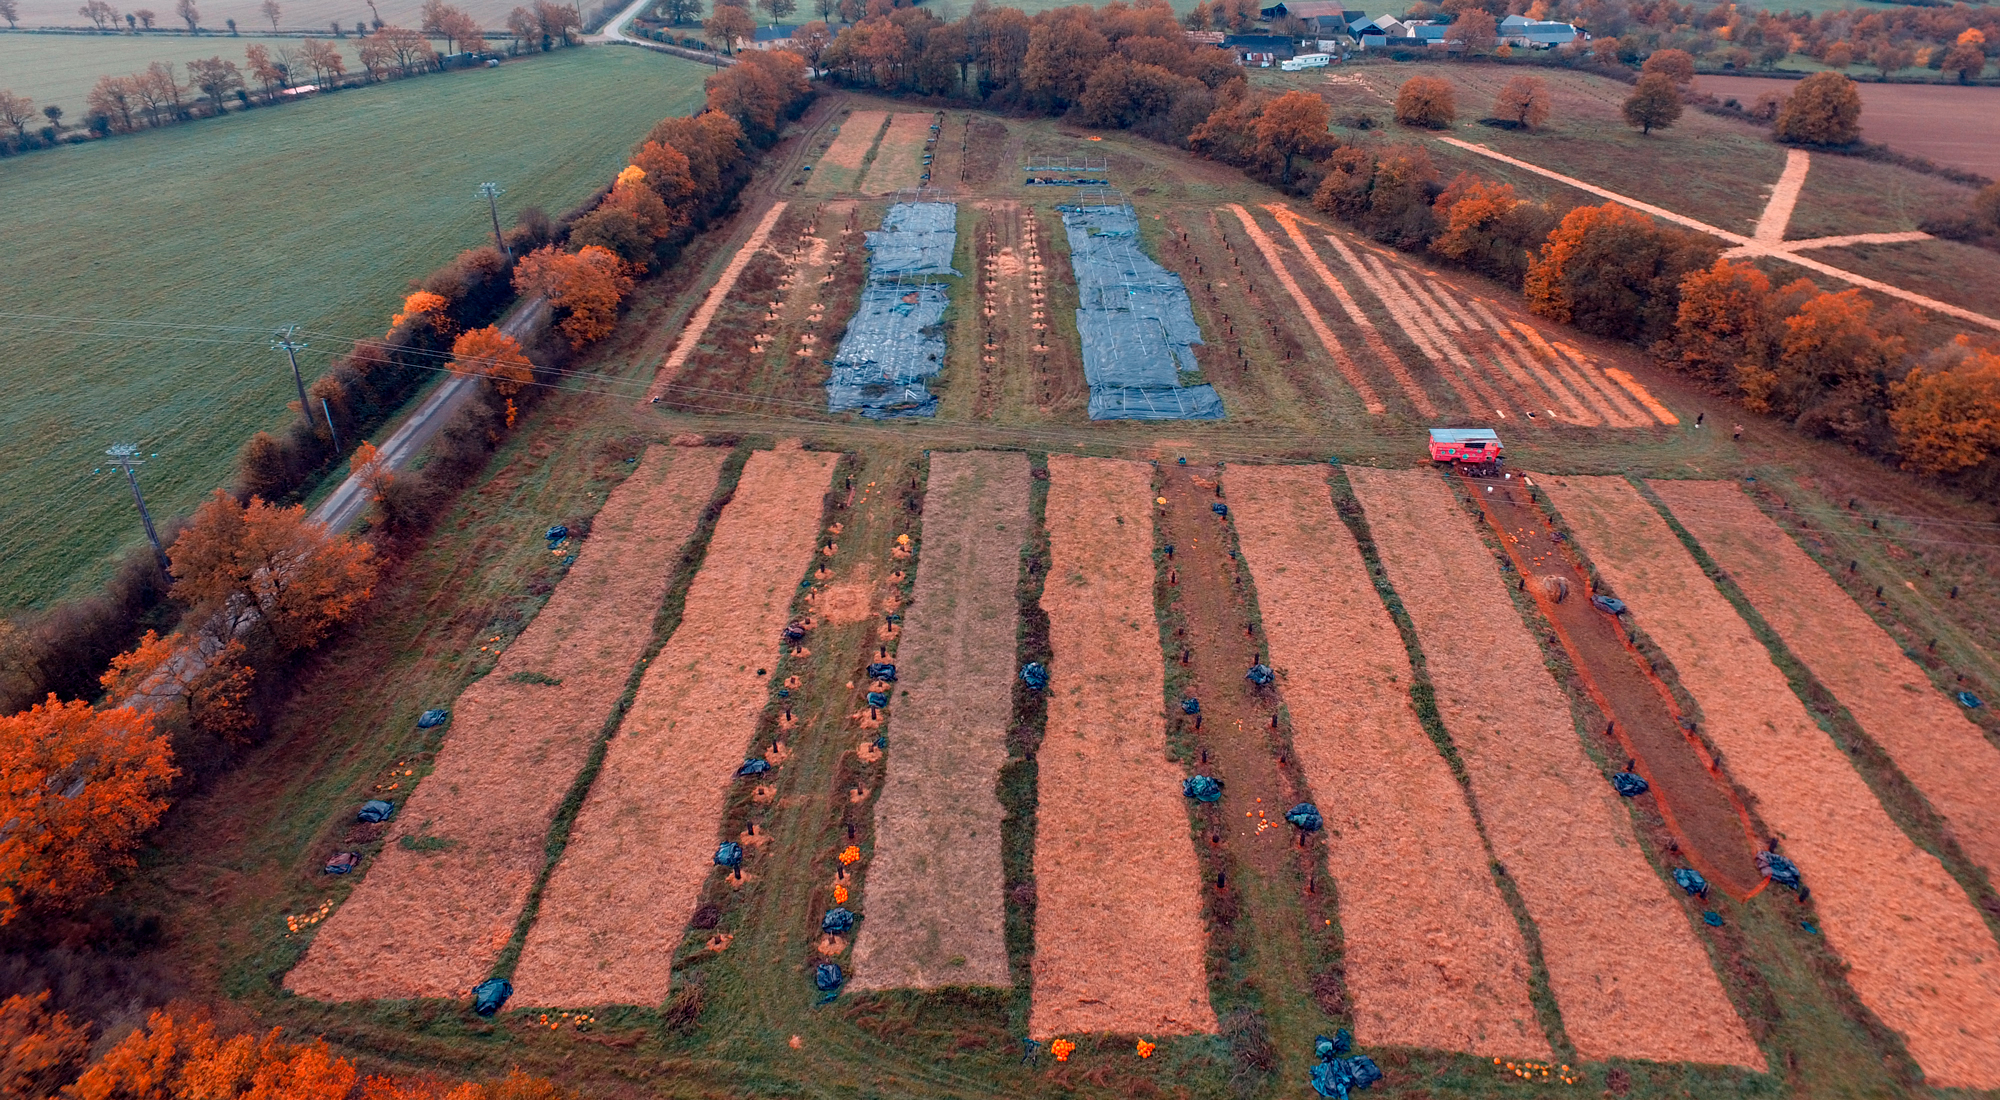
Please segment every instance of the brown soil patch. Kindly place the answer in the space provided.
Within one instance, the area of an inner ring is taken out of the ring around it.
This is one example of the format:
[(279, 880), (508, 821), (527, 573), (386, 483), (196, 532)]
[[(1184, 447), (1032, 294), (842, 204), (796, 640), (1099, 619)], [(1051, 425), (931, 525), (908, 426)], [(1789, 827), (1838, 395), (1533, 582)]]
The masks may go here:
[(925, 169), (921, 159), (931, 135), (931, 127), (941, 116), (936, 112), (904, 113), (898, 112), (891, 120), (865, 178), (865, 191), (872, 194), (886, 194), (918, 187)]
[(811, 605), (817, 614), (831, 625), (851, 624), (872, 618), (876, 611), (870, 606), (877, 586), (869, 576), (870, 568), (864, 563), (859, 568), (860, 578), (829, 585), (811, 598)]
[(1965, 853), (1985, 868), (1990, 878), (2000, 882), (2000, 754), (1957, 705), (1936, 689), (1922, 668), (1733, 482), (1655, 481), (1652, 486), (1795, 654), (1831, 691), (1945, 819)]
[(858, 185), (861, 170), (869, 150), (873, 148), (888, 117), (887, 111), (854, 111), (841, 122), (838, 133), (825, 151), (813, 165), (814, 170), (806, 188), (807, 192), (818, 193), (851, 191)]
[(1419, 722), (1410, 700), (1412, 673), (1398, 630), (1382, 604), (1351, 535), (1330, 503), (1326, 477), (1318, 467), (1233, 467), (1227, 480), (1238, 538), (1255, 580), (1262, 621), (1292, 720), (1292, 745), (1328, 825), (1328, 868), (1338, 884), (1346, 982), (1359, 1041), (1365, 1045), (1427, 1047), (1491, 1056), (1547, 1059), (1551, 1055), (1529, 998), (1526, 947), (1487, 866), (1487, 855), (1461, 788)]
[(1435, 689), (1438, 711), (1463, 759), (1490, 844), (1515, 883), (1538, 930), (1552, 989), (1572, 1041), (1586, 1059), (1620, 1057), (1764, 1067), (1764, 1060), (1727, 997), (1677, 900), (1640, 851), (1627, 811), (1602, 772), (1585, 756), (1566, 700), (1504, 587), (1497, 565), (1469, 517), (1436, 473), (1352, 468), (1348, 472), (1389, 575), (1415, 626)]
[(980, 306), (974, 330), (979, 336), (979, 384), (972, 411), (977, 420), (994, 417), (1003, 404), (1031, 406), (1045, 415), (1058, 404), (1082, 401), (1080, 360), (1072, 341), (1050, 338), (1059, 330), (1049, 296), (1048, 270), (1053, 259), (1033, 210), (1018, 203), (998, 200), (977, 204), (981, 215), (972, 235), (979, 261), (978, 284)]
[(1933, 1087), (2000, 1088), (2000, 1030), (1980, 1022), (2000, 1020), (2000, 950), (1963, 891), (1935, 858), (1919, 850), (1892, 822), (1852, 765), (1810, 717), (1758, 639), (1683, 548), (1657, 512), (1620, 477), (1573, 477), (1541, 481), (1604, 579), (1631, 605), (1634, 619), (1671, 660), (1682, 683), (1702, 707), (1706, 734), (1724, 754), (1724, 765), (1755, 799), (1755, 809), (1800, 867), (1829, 942), (1849, 964), (1848, 980), (1869, 1010), (1898, 1032)]
[(673, 954), (710, 871), (723, 803), (770, 693), (770, 681), (755, 670), (775, 664), (781, 630), (818, 533), (820, 502), (838, 455), (787, 449), (753, 454), (716, 526), (704, 562), (689, 591), (681, 624), (649, 668), (576, 821), (567, 849), (550, 879), (513, 980), (525, 1006), (658, 1005), (668, 992)]
[(1168, 1034), (1217, 1031), (1217, 1020), (1208, 1000), (1198, 870), (1179, 789), (1182, 772), (1166, 759), (1163, 706), (1164, 676), (1151, 597), (1154, 576), (1149, 471), (1145, 464), (1051, 455), (1047, 521), (1052, 555), (1041, 605), (1050, 617), (1051, 674), (1046, 731), (1040, 752), (1035, 861), (1036, 921), (1030, 1033), (1036, 1037), (1085, 1032)]
[[(654, 446), (625, 481), (609, 494), (572, 566), (541, 611), (487, 675), (460, 695), (436, 766), (396, 814), (387, 844), (360, 886), (320, 929), (307, 955), (284, 979), (291, 992), (327, 1000), (465, 996), (487, 973), (510, 938), (529, 891), (542, 871), (547, 830), (617, 701), (643, 648), (682, 547), (693, 533), (719, 479), (726, 450)], [(561, 680), (554, 686), (510, 681), (523, 671)], [(436, 838), (443, 846), (403, 847), (403, 837)]]
[(1588, 577), (1532, 499), (1525, 478), (1499, 478), (1488, 483), (1491, 490), (1476, 495), (1520, 576), (1540, 575), (1542, 582), (1534, 593), (1612, 736), (1601, 743), (1609, 756), (1635, 759), (1634, 770), (1650, 783), (1650, 796), (1687, 860), (1717, 887), (1742, 900), (1758, 890), (1763, 879), (1753, 860), (1757, 844), (1747, 809), (1739, 802), (1728, 779), (1688, 727), (1670, 692), (1631, 642), (1619, 621), (1590, 605)]
[(1002, 452), (935, 453), (925, 493), (922, 558), (900, 645), (896, 730), (875, 816), (875, 845), (866, 888), (867, 919), (855, 941), (856, 989), (958, 985), (1012, 985), (1005, 943), (1001, 825), (1004, 813), (996, 793), (1012, 711), (1021, 548), (1032, 524), (1028, 504), (1030, 473), (1026, 454)]

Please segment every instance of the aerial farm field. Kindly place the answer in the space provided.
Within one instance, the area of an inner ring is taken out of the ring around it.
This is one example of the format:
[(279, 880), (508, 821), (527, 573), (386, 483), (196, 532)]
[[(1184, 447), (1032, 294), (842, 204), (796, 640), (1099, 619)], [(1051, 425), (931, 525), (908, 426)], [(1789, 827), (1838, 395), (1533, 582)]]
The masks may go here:
[[(277, 109), (250, 112), (9, 161), (0, 186), (11, 229), (0, 272), (12, 318), (0, 336), (9, 399), (0, 415), (0, 499), (15, 502), (0, 548), (10, 563), (0, 601), (14, 607), (45, 602), (102, 579), (116, 554), (140, 538), (125, 485), (93, 472), (105, 446), (133, 441), (152, 457), (140, 477), (160, 513), (184, 512), (227, 476), (249, 428), (282, 426), (294, 387), (283, 357), (267, 348), (272, 331), (294, 323), (313, 348), (299, 357), (309, 378), (350, 341), (379, 332), (400, 303), (404, 284), (492, 236), (480, 182), (503, 183), (502, 218), (531, 205), (559, 214), (601, 186), (652, 122), (697, 103), (707, 67), (637, 51), (602, 50), (553, 55), (477, 71), (386, 84)], [(599, 121), (576, 137), (557, 133), (556, 122), (587, 108)], [(89, 359), (57, 373), (39, 368), (86, 339)], [(512, 135), (504, 144), (484, 140), (497, 125)], [(449, 171), (433, 158), (452, 148)]]
[[(1993, 718), (1952, 695), (2000, 688), (1992, 509), (1702, 393), (1634, 350), (1546, 320), (1503, 285), (1383, 247), (1302, 201), (1134, 135), (826, 89), (763, 161), (734, 211), (636, 295), (618, 327), (521, 421), (345, 636), (312, 661), (269, 740), (167, 817), (122, 903), (160, 922), (120, 973), (252, 1025), (320, 1036), (367, 1073), (489, 1079), (519, 1068), (590, 1097), (1299, 1097), (1335, 1035), (1380, 1071), (1382, 1097), (1972, 1098), (2000, 1091), (2000, 947), (1988, 774), (1956, 774), (1916, 728), (1937, 724), (1967, 760), (1998, 752)], [(1693, 151), (1634, 168), (1642, 138), (1599, 131), (1618, 99), (1593, 79), (1553, 73), (1562, 104), (1550, 133), (1449, 132), (1751, 239), (1791, 158), (1738, 125), (1698, 115), (1652, 142)], [(1876, 167), (1813, 155), (1799, 217), (1864, 217)], [(1507, 445), (1506, 470), (1482, 476), (1427, 463), (1427, 427), (1493, 428)], [(311, 104), (525, 72), (681, 73), (658, 59), (611, 51)], [(1405, 65), (1295, 79), (1378, 117)], [(1436, 156), (1553, 195), (1568, 184), (1426, 137)], [(1872, 214), (1893, 227), (1937, 182), (1900, 178)], [(509, 981), (512, 1001), (482, 1017), (467, 1000), (479, 981)], [(540, 544), (554, 523), (587, 531), (572, 565)], [(430, 231), (445, 252), (479, 237), (474, 211)], [(1756, 851), (1796, 860), (1796, 891), (1754, 868)], [(357, 827), (358, 800), (394, 801), (388, 827)], [(609, 138), (578, 179), (602, 178), (627, 140)], [(284, 383), (248, 332), (280, 415)], [(344, 879), (318, 873), (336, 849), (358, 856)], [(1091, 420), (1106, 405), (1172, 419)], [(1489, 73), (1453, 68), (1476, 103)], [(935, 188), (914, 189), (927, 143)], [(1713, 891), (1687, 872), (1713, 855)]]
[[(86, 114), (86, 96), (101, 76), (123, 76), (143, 71), (153, 62), (167, 62), (183, 68), (190, 61), (220, 56), (246, 69), (245, 47), (262, 44), (276, 56), (281, 49), (297, 51), (302, 38), (161, 35), (155, 36), (0, 33), (0, 87), (33, 99), (38, 108), (52, 103), (63, 107), (71, 124), (79, 124)], [(359, 67), (353, 39), (329, 39), (341, 52), (349, 72)]]

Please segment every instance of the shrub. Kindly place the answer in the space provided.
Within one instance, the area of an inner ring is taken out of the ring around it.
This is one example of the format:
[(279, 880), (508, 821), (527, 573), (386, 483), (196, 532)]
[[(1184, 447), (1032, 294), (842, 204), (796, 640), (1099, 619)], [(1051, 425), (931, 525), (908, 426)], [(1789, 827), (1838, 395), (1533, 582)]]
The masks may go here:
[(1396, 121), (1404, 124), (1429, 129), (1444, 129), (1450, 127), (1456, 116), (1455, 95), (1452, 85), (1443, 78), (1420, 76), (1407, 81), (1400, 87), (1395, 106)]

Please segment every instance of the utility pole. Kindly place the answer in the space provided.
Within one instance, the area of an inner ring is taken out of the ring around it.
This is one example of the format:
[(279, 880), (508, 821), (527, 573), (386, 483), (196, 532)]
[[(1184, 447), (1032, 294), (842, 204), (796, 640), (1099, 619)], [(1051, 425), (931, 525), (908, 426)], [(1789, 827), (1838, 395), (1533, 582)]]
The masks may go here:
[(485, 182), (480, 185), (479, 194), (488, 199), (496, 247), (509, 261), (513, 258), (503, 239), (497, 212), (497, 198), (505, 191), (495, 182)]
[(163, 549), (136, 478), (136, 468), (145, 461), (139, 457), (139, 448), (132, 444), (113, 444), (106, 452), (111, 464), (123, 470), (134, 497), (147, 536), (155, 552), (158, 564), (162, 572), (170, 575), (170, 562)]
[(307, 348), (308, 344), (291, 339), (298, 327), (294, 324), (273, 338), (272, 348), (286, 353), (291, 366), (298, 392), (302, 416), (310, 427), (309, 405), (296, 359), (296, 353)]

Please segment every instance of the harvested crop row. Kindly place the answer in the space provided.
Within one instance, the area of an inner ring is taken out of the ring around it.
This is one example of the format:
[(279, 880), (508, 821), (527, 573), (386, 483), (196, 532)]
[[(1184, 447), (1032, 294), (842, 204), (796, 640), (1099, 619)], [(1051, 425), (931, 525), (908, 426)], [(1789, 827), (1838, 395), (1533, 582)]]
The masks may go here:
[(886, 194), (921, 186), (926, 168), (922, 161), (926, 145), (937, 117), (934, 113), (897, 113), (891, 120), (865, 179), (865, 190), (871, 194)]
[(814, 194), (851, 191), (857, 186), (869, 150), (874, 147), (888, 117), (887, 111), (865, 110), (852, 112), (841, 124), (837, 135), (816, 163), (807, 190)]
[(1135, 462), (1051, 455), (1047, 524), (1052, 553), (1042, 604), (1050, 619), (1051, 662), (1046, 731), (1040, 752), (1035, 864), (1036, 920), (1030, 1033), (1037, 1037), (1084, 1032), (1215, 1033), (1218, 1023), (1208, 997), (1197, 863), (1179, 789), (1182, 773), (1167, 760), (1163, 708), (1164, 674), (1151, 595), (1154, 578), (1149, 469)]
[(680, 626), (653, 662), (608, 752), (548, 886), (513, 979), (521, 1004), (535, 1006), (658, 1005), (668, 992), (673, 954), (710, 870), (724, 798), (769, 698), (770, 677), (759, 673), (775, 664), (788, 611), (817, 539), (822, 497), (838, 455), (793, 449), (754, 453), (716, 526), (703, 564), (688, 593)]
[[(1933, 1087), (2000, 1088), (2000, 985), (2000, 950), (1964, 892), (1934, 857), (1918, 849), (1892, 822), (1852, 765), (1810, 717), (1765, 649), (1653, 509), (1626, 480), (1613, 476), (1553, 479), (1544, 487), (1613, 591), (1632, 604), (1632, 616), (1670, 658), (1683, 684), (1702, 708), (1708, 736), (1723, 752), (1724, 765), (1755, 799), (1755, 807), (1804, 874), (1828, 941), (1849, 965), (1847, 979), (1868, 1009), (1898, 1032)], [(1851, 635), (1828, 639), (1848, 646)]]
[(1005, 941), (1001, 832), (1003, 811), (996, 793), (1012, 710), (1021, 548), (1030, 528), (1028, 456), (1014, 451), (934, 454), (925, 495), (922, 560), (897, 653), (899, 695), (885, 778), (875, 812), (875, 846), (866, 886), (867, 919), (854, 945), (855, 989), (1011, 984)]
[(459, 696), (448, 736), (433, 771), (401, 807), (379, 860), (350, 898), (321, 928), (304, 960), (285, 977), (287, 990), (326, 1000), (464, 996), (489, 970), (513, 934), (518, 915), (544, 865), (547, 831), (650, 637), (650, 627), (680, 554), (714, 493), (727, 452), (718, 448), (654, 448), (608, 497), (574, 563), (547, 603), (488, 674)]
[(1230, 204), (1229, 209), (1237, 217), (1275, 276), (1291, 297), (1317, 339), (1371, 414), (1383, 414), (1387, 409), (1345, 348), (1331, 330), (1322, 315), (1288, 270), (1275, 243), (1241, 204)]
[(1611, 785), (1583, 753), (1567, 700), (1549, 672), (1473, 523), (1435, 473), (1351, 468), (1349, 474), (1392, 582), (1412, 619), (1433, 680), (1440, 716), (1464, 760), (1490, 843), (1519, 890), (1539, 933), (1552, 988), (1570, 1037), (1583, 1057), (1705, 1062), (1763, 1069), (1763, 1058), (1737, 1015), (1669, 888), (1643, 858), (1628, 817)]
[(779, 200), (765, 213), (740, 251), (734, 256), (684, 327), (680, 337), (659, 370), (648, 392), (648, 401), (662, 397), (700, 343), (714, 317), (734, 288), (744, 269), (758, 254), (787, 205)]
[(1335, 276), (1312, 246), (1307, 235), (1300, 228), (1302, 219), (1286, 205), (1272, 203), (1263, 208), (1281, 225), (1304, 261), (1320, 281), (1336, 298), (1350, 321), (1359, 329), (1380, 363), (1391, 373), (1419, 413), (1427, 417), (1436, 415), (1437, 409), (1429, 394), (1410, 373), (1398, 355), (1388, 346), (1373, 322), (1362, 309), (1350, 291)]
[(1238, 537), (1255, 581), (1264, 628), (1290, 713), (1293, 747), (1330, 828), (1329, 870), (1338, 884), (1346, 979), (1360, 1043), (1464, 1051), (1485, 1056), (1547, 1058), (1552, 1056), (1529, 997), (1526, 947), (1487, 866), (1487, 856), (1463, 791), (1419, 722), (1410, 698), (1412, 671), (1398, 631), (1379, 598), (1353, 538), (1331, 505), (1325, 476), (1319, 468), (1234, 466), (1228, 478)]
[(1901, 646), (1732, 482), (1655, 481), (1651, 483), (1679, 520), (1728, 574), (1788, 647), (1832, 692), (1948, 822), (1961, 847), (1995, 879), (2000, 881), (2000, 753), (1902, 650)]

